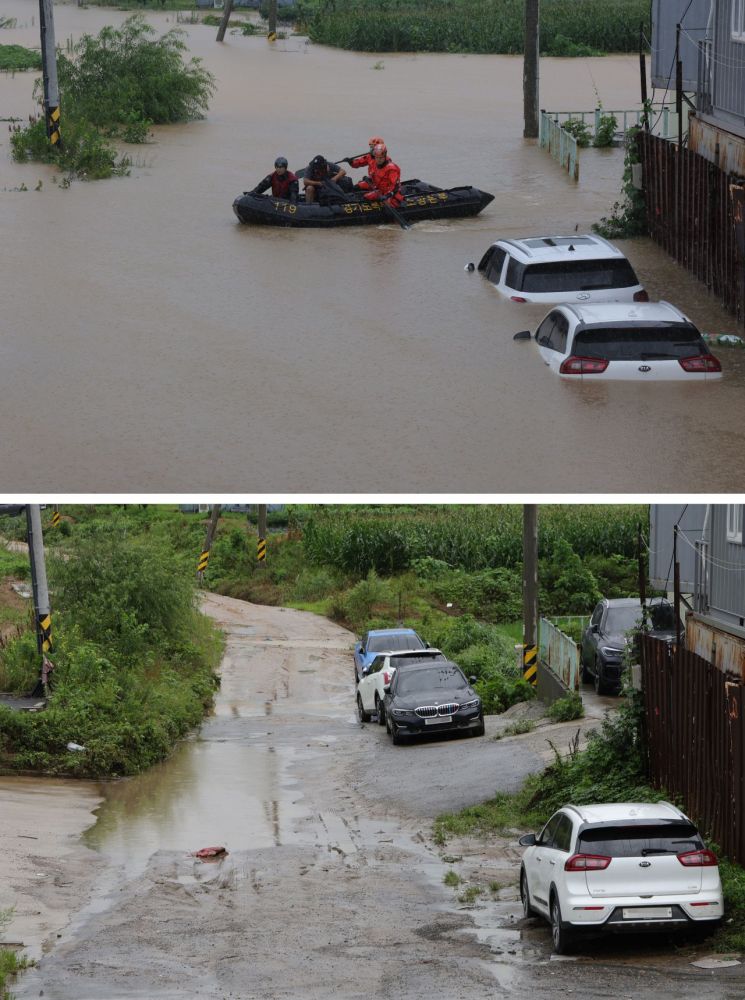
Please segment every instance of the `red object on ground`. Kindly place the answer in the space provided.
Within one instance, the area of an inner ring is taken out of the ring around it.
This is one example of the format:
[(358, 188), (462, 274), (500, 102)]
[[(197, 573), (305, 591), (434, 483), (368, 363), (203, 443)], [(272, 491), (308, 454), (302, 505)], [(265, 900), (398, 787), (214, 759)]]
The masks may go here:
[(228, 854), (226, 848), (222, 846), (217, 846), (213, 847), (209, 847), (203, 848), (193, 853), (193, 857), (210, 858)]

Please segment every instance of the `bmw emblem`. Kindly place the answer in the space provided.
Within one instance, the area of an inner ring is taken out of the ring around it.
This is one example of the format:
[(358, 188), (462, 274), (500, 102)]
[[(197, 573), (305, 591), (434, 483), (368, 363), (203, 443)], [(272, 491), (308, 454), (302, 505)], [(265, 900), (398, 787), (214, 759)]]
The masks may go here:
[(645, 373), (651, 371), (651, 366), (646, 365), (642, 365), (637, 369), (641, 372)]

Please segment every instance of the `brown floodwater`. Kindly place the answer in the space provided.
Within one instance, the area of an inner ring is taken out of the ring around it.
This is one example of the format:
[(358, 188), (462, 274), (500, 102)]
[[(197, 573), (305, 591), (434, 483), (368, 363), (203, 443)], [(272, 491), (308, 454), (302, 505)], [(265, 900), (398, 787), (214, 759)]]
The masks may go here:
[[(522, 135), (522, 62), (520, 57), (358, 54), (331, 50), (292, 37), (276, 44), (232, 33), (218, 46), (214, 27), (187, 25), (188, 46), (217, 77), (218, 87), (205, 121), (157, 129), (152, 143), (130, 149), (135, 163), (130, 177), (59, 187), (51, 167), (11, 162), (7, 130), (0, 131), (0, 271), (3, 287), (0, 369), (2, 490), (76, 491), (489, 492), (734, 491), (745, 484), (745, 351), (720, 350), (726, 377), (713, 385), (566, 384), (546, 370), (531, 344), (512, 341), (512, 333), (536, 322), (544, 310), (503, 302), (479, 276), (463, 271), (496, 237), (583, 230), (610, 210), (619, 193), (622, 153), (584, 150), (579, 185)], [(494, 202), (477, 219), (416, 225), (409, 233), (391, 225), (344, 231), (295, 231), (239, 226), (231, 211), (232, 199), (267, 173), (278, 153), (300, 168), (316, 152), (338, 157), (359, 152), (375, 133), (383, 134), (403, 173), (446, 186), (470, 182), (495, 194)], [(542, 105), (559, 109), (603, 108), (632, 108), (638, 103), (638, 62), (633, 56), (542, 61)], [(708, 332), (738, 332), (704, 288), (648, 240), (622, 243), (651, 294), (674, 301)], [(122, 12), (57, 3), (55, 8), (57, 43), (123, 20)], [(33, 73), (0, 79), (0, 116), (26, 117), (32, 110)], [(7, 0), (2, 13), (19, 18), (17, 29), (3, 31), (3, 43), (38, 44), (38, 6), (30, 0)], [(174, 26), (173, 16), (151, 14), (158, 29)]]

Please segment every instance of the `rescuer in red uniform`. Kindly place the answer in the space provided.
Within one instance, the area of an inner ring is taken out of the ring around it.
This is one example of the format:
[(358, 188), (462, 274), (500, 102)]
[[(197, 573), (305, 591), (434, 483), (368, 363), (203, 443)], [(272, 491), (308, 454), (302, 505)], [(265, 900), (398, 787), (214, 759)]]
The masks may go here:
[(403, 200), (403, 196), (400, 191), (400, 169), (388, 156), (386, 146), (382, 143), (376, 145), (373, 150), (373, 162), (370, 167), (370, 178), (372, 189), (362, 197), (367, 201), (388, 201), (394, 206), (400, 205)]
[[(365, 168), (369, 171), (375, 162), (373, 151), (376, 145), (385, 145), (384, 139), (376, 136), (369, 139), (369, 153), (355, 158), (348, 161), (350, 166), (354, 168)], [(371, 182), (369, 176), (367, 176), (355, 185), (355, 189), (366, 191), (371, 189)]]

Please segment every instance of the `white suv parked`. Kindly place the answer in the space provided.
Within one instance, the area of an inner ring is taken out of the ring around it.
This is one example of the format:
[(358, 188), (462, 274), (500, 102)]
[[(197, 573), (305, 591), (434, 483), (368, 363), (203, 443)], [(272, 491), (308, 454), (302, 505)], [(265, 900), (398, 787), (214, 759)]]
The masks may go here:
[(548, 236), (498, 240), (488, 249), (477, 267), (502, 295), (516, 302), (560, 303), (565, 302), (619, 302), (648, 301), (648, 295), (641, 285), (629, 261), (619, 249), (603, 238), (595, 235), (575, 235), (571, 236)]
[(369, 722), (373, 714), (377, 714), (377, 720), (380, 725), (385, 725), (385, 713), (384, 704), (385, 690), (391, 681), (397, 666), (411, 664), (422, 665), (431, 662), (435, 663), (447, 661), (447, 657), (438, 649), (430, 648), (416, 651), (407, 650), (382, 653), (375, 657), (368, 671), (357, 683), (357, 702), (358, 716), (361, 722)]
[(539, 835), (525, 834), (518, 842), (526, 848), (521, 864), (520, 889), (525, 917), (538, 912), (551, 922), (555, 952), (566, 953), (582, 931), (624, 932), (667, 931), (695, 927), (713, 929), (723, 917), (723, 897), (716, 855), (706, 848), (695, 826), (680, 810), (665, 801), (653, 804), (631, 803), (563, 807), (552, 816)]
[[(566, 378), (629, 380), (709, 380), (721, 378), (721, 363), (710, 351), (700, 332), (684, 314), (667, 302), (634, 305), (602, 304), (591, 306), (561, 305), (552, 310), (539, 325), (533, 338), (544, 361), (552, 371)], [(531, 339), (530, 331), (521, 331), (513, 339)]]

